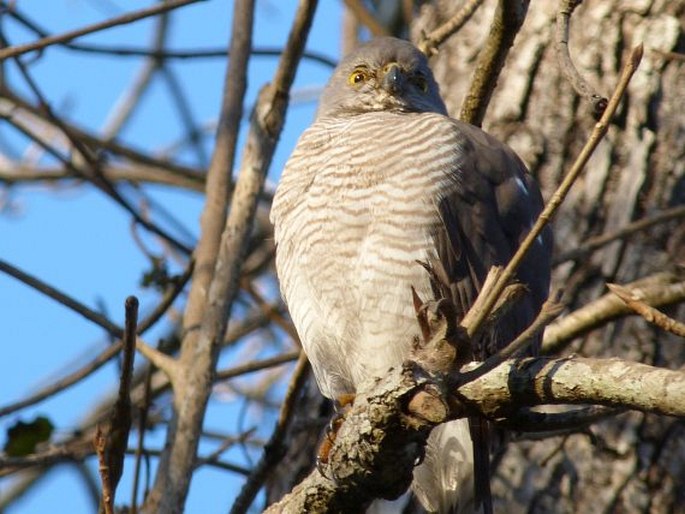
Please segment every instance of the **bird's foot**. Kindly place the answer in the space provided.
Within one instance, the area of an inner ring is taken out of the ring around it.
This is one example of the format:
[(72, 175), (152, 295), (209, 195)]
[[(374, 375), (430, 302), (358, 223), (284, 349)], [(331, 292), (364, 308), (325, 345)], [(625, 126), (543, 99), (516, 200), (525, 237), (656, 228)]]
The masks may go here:
[(346, 413), (354, 402), (355, 394), (342, 394), (334, 402), (334, 406), (335, 412), (324, 431), (317, 455), (316, 460), (316, 466), (321, 475), (327, 478), (331, 478), (327, 475), (326, 466), (328, 465), (330, 452), (337, 436), (338, 431), (344, 421)]

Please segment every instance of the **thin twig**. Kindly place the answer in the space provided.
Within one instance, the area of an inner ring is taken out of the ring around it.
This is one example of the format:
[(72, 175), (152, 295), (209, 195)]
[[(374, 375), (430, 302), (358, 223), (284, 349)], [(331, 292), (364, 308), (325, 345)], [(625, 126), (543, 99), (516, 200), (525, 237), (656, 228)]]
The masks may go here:
[(569, 38), (570, 19), (575, 8), (582, 3), (582, 0), (560, 0), (560, 8), (556, 20), (556, 42), (555, 46), (561, 70), (576, 92), (578, 94), (591, 104), (593, 117), (597, 120), (601, 117), (607, 106), (608, 100), (604, 97), (595, 92), (591, 85), (583, 78), (577, 70), (570, 56), (568, 44)]
[[(94, 155), (93, 150), (86, 145), (78, 136), (70, 131), (69, 127), (53, 114), (27, 72), (23, 75), (27, 81), (34, 86), (32, 89), (52, 123), (61, 130), (83, 159), (88, 168), (86, 172), (75, 166), (72, 160), (68, 159), (46, 142), (32, 130), (15, 119), (10, 117), (5, 118), (18, 130), (62, 163), (64, 167), (73, 172), (75, 176), (87, 181), (105, 194), (132, 216), (134, 220), (146, 229), (172, 244), (176, 249), (188, 255), (192, 252), (191, 248), (170, 234), (165, 230), (141, 216), (118, 191), (102, 172), (98, 160)], [(26, 71), (21, 63), (17, 60), (17, 64), (20, 70)]]
[(529, 2), (518, 0), (499, 0), (485, 46), (480, 52), (470, 87), (462, 103), (459, 119), (477, 126), (481, 125), (500, 73), (504, 65), (506, 57), (525, 18)]
[(534, 341), (540, 332), (554, 319), (562, 312), (564, 306), (552, 300), (547, 300), (543, 305), (534, 322), (520, 334), (508, 345), (489, 357), (476, 368), (458, 375), (459, 384), (466, 383), (476, 379), (490, 371), (501, 364), (507, 359), (524, 350)]
[(242, 514), (246, 513), (271, 471), (281, 460), (285, 453), (285, 433), (294, 413), (296, 402), (309, 374), (310, 367), (306, 356), (303, 351), (299, 357), (295, 369), (279, 414), (279, 418), (271, 438), (265, 446), (263, 456), (255, 467), (240, 493), (231, 507), (230, 514)]
[(674, 319), (661, 312), (640, 299), (634, 292), (627, 288), (616, 284), (607, 283), (607, 287), (623, 301), (630, 308), (649, 322), (656, 325), (664, 330), (672, 333), (680, 337), (685, 337), (685, 324)]
[(344, 0), (346, 7), (354, 14), (358, 21), (368, 29), (374, 37), (389, 36), (390, 34), (387, 30), (366, 7), (365, 3), (359, 0)]
[[(558, 353), (575, 339), (605, 324), (609, 321), (633, 312), (622, 301), (613, 294), (607, 294), (564, 316), (548, 326), (544, 335), (541, 353), (549, 355)], [(623, 286), (629, 288), (645, 302), (656, 307), (661, 307), (678, 304), (685, 301), (685, 281), (670, 273), (659, 273)]]
[[(200, 192), (204, 191), (204, 177), (186, 177), (155, 167), (137, 164), (130, 166), (105, 162), (101, 166), (102, 175), (111, 182), (125, 182), (159, 184)], [(19, 162), (13, 162), (5, 169), (0, 168), (0, 182), (7, 184), (39, 182), (43, 184), (72, 181), (83, 182), (88, 182), (67, 169), (50, 166), (42, 167), (28, 166)]]
[(233, 367), (226, 370), (217, 371), (215, 378), (215, 382), (223, 381), (254, 372), (292, 362), (298, 359), (301, 353), (298, 349), (284, 354), (269, 358), (255, 361)]
[(423, 53), (430, 57), (436, 53), (439, 46), (450, 37), (460, 30), (468, 21), (480, 6), (484, 0), (468, 0), (450, 19), (428, 34), (422, 34), (417, 46)]
[(597, 122), (590, 136), (568, 172), (538, 217), (535, 223), (520, 245), (516, 252), (501, 274), (480, 311), (474, 315), (473, 319), (467, 328), (470, 335), (477, 332), (496, 303), (499, 296), (512, 278), (529, 249), (552, 218), (563, 201), (597, 146), (608, 130), (609, 124), (630, 81), (640, 62), (643, 52), (643, 48), (641, 44), (633, 48), (628, 59), (623, 68), (621, 76), (601, 119)]
[(117, 338), (121, 338), (123, 334), (123, 329), (99, 313), (89, 308), (63, 292), (57, 289), (40, 279), (25, 272), (1, 259), (0, 260), (0, 271), (5, 273), (13, 277), (36, 290), (42, 294), (54, 300), (63, 305), (104, 329), (110, 335)]
[[(114, 141), (107, 140), (60, 120), (63, 126), (67, 128), (69, 133), (89, 146), (95, 151), (106, 151), (116, 156), (125, 158), (137, 164), (153, 167), (157, 173), (176, 175), (185, 179), (203, 183), (205, 178), (205, 172), (173, 162), (167, 159), (161, 160), (137, 150)], [(36, 119), (54, 126), (54, 122), (42, 108), (34, 105), (0, 83), (0, 98), (6, 99), (11, 104), (30, 114)]]
[(110, 483), (110, 474), (106, 454), (106, 437), (102, 428), (98, 424), (94, 440), (94, 445), (98, 458), (99, 465), (98, 469), (102, 485), (102, 499), (101, 504), (105, 514), (114, 514), (114, 499)]
[(120, 16), (116, 17), (75, 30), (52, 36), (46, 37), (30, 43), (14, 46), (0, 50), (0, 61), (11, 57), (15, 57), (31, 51), (42, 49), (55, 44), (67, 42), (84, 35), (100, 31), (117, 26), (130, 23), (171, 10), (205, 0), (170, 0), (166, 2), (155, 4), (154, 6)]
[(685, 205), (682, 205), (666, 209), (655, 215), (637, 220), (613, 232), (593, 237), (587, 240), (579, 246), (553, 259), (553, 265), (558, 265), (570, 260), (576, 260), (582, 258), (603, 246), (618, 239), (623, 239), (637, 232), (643, 231), (655, 225), (661, 224), (679, 218), (685, 217)]
[(162, 75), (170, 91), (171, 96), (179, 115), (181, 121), (185, 128), (187, 140), (195, 150), (197, 161), (203, 167), (207, 165), (207, 156), (204, 148), (200, 130), (197, 123), (195, 121), (191, 106), (178, 78), (171, 67), (164, 65), (161, 69)]
[[(102, 131), (103, 137), (107, 139), (113, 139), (119, 134), (126, 123), (131, 117), (134, 111), (139, 104), (145, 91), (149, 88), (153, 77), (163, 61), (157, 58), (148, 58), (134, 80), (132, 86), (126, 90), (122, 96), (114, 105)], [(164, 13), (155, 19), (153, 32), (152, 45), (153, 51), (163, 51), (169, 30), (169, 13)]]
[[(69, 374), (52, 384), (22, 400), (0, 407), (0, 417), (4, 416), (40, 402), (68, 388), (96, 371), (121, 351), (123, 345), (121, 340), (109, 346), (91, 361), (82, 367)], [(189, 267), (176, 285), (168, 290), (158, 305), (138, 326), (139, 333), (143, 334), (156, 323), (181, 292), (189, 277), (192, 266)], [(54, 289), (41, 281), (31, 278), (49, 289)], [(122, 335), (124, 330), (116, 325), (112, 324)], [(70, 303), (65, 303), (56, 298), (54, 298), (65, 306), (70, 307)], [(4, 263), (0, 259), (0, 269)], [(64, 294), (56, 291), (58, 296)], [(112, 336), (117, 334), (109, 332)], [(82, 307), (91, 312), (87, 307)], [(94, 313), (97, 317), (101, 315)], [(29, 286), (32, 283), (26, 282)]]
[(665, 52), (658, 49), (652, 49), (652, 51), (660, 56), (666, 60), (672, 60), (685, 62), (685, 53), (669, 52)]
[[(160, 60), (175, 59), (226, 58), (228, 51), (227, 47), (219, 48), (196, 48), (189, 50), (150, 49), (124, 46), (118, 46), (90, 43), (82, 43), (70, 41), (58, 43), (60, 45), (71, 50), (88, 53), (111, 55), (126, 57), (150, 57)], [(33, 20), (19, 11), (16, 5), (6, 14), (42, 38), (51, 37), (50, 32), (41, 27)], [(318, 63), (330, 68), (335, 68), (338, 64), (335, 59), (315, 51), (304, 51), (302, 57), (303, 59)], [(260, 47), (252, 49), (251, 55), (262, 57), (280, 57), (284, 49), (275, 47)]]

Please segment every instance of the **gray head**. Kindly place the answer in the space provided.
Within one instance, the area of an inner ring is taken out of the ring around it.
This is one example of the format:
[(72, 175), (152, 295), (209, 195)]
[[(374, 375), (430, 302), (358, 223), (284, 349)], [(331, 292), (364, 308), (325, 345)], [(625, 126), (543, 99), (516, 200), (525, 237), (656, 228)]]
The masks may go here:
[(446, 114), (446, 108), (439, 94), (439, 88), (428, 65), (426, 57), (413, 45), (406, 41), (389, 37), (375, 39), (361, 46), (345, 57), (335, 70), (321, 96), (317, 117), (357, 114), (376, 111), (415, 112), (434, 112)]

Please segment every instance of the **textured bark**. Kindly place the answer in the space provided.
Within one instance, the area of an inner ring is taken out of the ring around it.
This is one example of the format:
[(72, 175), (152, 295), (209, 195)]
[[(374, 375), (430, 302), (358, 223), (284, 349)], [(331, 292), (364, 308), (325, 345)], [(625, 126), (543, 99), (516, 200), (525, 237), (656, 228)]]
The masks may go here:
[[(575, 11), (571, 23), (570, 52), (581, 74), (605, 97), (616, 82), (622, 60), (633, 45), (644, 41), (646, 53), (617, 118), (554, 222), (557, 255), (573, 249), (592, 236), (613, 232), (632, 221), (685, 201), (685, 64), (657, 52), (685, 52), (685, 3), (681, 0), (587, 0)], [(539, 441), (509, 444), (500, 459), (493, 481), (497, 512), (685, 512), (685, 425), (679, 420), (632, 412), (594, 425), (587, 432)], [(510, 144), (523, 158), (540, 181), (547, 196), (559, 182), (592, 128), (591, 107), (575, 94), (557, 64), (554, 46), (554, 23), (558, 2), (534, 2), (509, 56), (484, 121), (484, 128)], [(589, 255), (556, 267), (552, 285), (563, 289), (570, 312), (605, 294), (605, 282), (627, 283), (658, 271), (670, 270), (685, 258), (682, 217), (605, 246)], [(618, 357), (678, 370), (685, 361), (683, 342), (633, 317), (586, 334), (567, 350), (585, 356)], [(450, 112), (458, 113), (496, 2), (489, 0), (457, 35), (442, 46), (431, 62)], [(461, 2), (438, 1), (424, 5), (411, 30), (414, 38), (451, 17)], [(676, 319), (685, 319), (684, 306), (665, 310)]]

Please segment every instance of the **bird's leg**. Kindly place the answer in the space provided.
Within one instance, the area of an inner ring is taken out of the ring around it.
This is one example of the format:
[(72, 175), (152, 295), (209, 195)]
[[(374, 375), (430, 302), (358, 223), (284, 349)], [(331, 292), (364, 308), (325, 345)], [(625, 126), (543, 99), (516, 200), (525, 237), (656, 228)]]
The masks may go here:
[(319, 472), (324, 476), (328, 478), (324, 468), (328, 464), (330, 452), (335, 441), (338, 431), (344, 420), (346, 412), (348, 411), (355, 399), (355, 394), (347, 393), (339, 396), (334, 402), (334, 409), (335, 411), (324, 432), (322, 438), (316, 458), (316, 466)]

